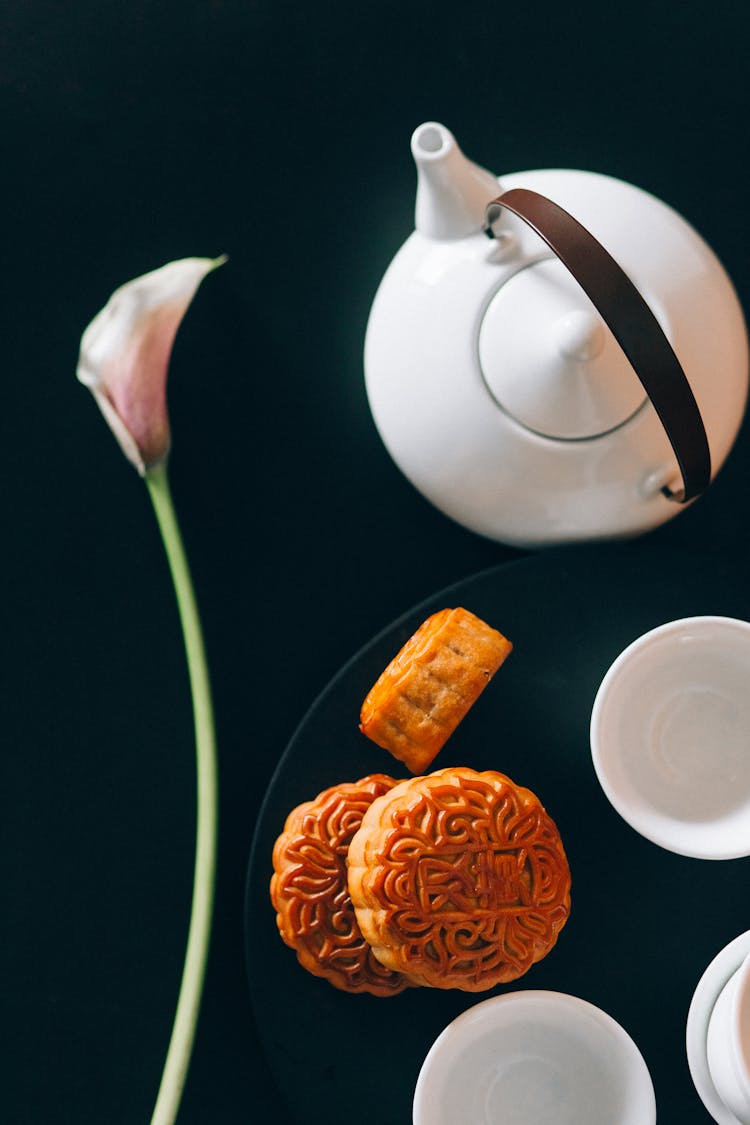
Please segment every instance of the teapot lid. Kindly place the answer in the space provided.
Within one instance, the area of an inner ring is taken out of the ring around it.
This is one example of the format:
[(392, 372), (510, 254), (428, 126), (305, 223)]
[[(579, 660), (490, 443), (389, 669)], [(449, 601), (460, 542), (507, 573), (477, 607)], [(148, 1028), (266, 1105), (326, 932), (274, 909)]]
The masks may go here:
[(540, 260), (517, 271), (501, 285), (487, 307), (479, 330), (478, 355), (482, 376), (498, 405), (523, 426), (541, 435), (564, 440), (579, 440), (601, 436), (628, 421), (647, 399), (643, 386), (611, 331), (584, 292), (559, 259)]

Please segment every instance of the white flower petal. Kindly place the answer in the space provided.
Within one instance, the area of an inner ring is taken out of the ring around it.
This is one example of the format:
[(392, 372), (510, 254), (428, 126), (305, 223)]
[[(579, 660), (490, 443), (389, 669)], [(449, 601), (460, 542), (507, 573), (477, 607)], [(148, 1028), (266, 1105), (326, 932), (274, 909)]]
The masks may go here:
[(117, 289), (82, 334), (77, 373), (78, 380), (90, 389), (126, 456), (143, 475), (150, 466), (165, 460), (169, 450), (170, 436), (166, 400), (166, 377), (174, 339), (183, 317), (204, 277), (227, 259), (192, 258), (175, 261), (129, 282)]

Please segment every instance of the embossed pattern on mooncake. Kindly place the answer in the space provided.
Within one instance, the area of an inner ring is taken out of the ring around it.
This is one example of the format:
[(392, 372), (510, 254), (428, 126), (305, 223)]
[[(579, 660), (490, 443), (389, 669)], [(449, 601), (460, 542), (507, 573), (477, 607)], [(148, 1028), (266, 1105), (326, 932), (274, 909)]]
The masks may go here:
[(571, 875), (558, 830), (535, 795), (498, 772), (450, 768), (402, 783), (372, 803), (349, 848), (349, 887), (360, 928), (377, 956), (390, 969), (407, 974), (414, 984), (479, 991), (516, 979), (550, 951), (569, 915)]
[(274, 873), (270, 883), (271, 899), (277, 914), (277, 923), (282, 939), (296, 951), (300, 963), (314, 975), (324, 977), (337, 988), (354, 993), (367, 992), (380, 996), (394, 995), (411, 983), (403, 976), (384, 967), (373, 954), (358, 926), (347, 886), (346, 860), (349, 844), (373, 800), (391, 789), (398, 782), (384, 775), (371, 775), (355, 783), (342, 784), (325, 790), (313, 801), (298, 806), (287, 817), (284, 830), (275, 843), (273, 854)]

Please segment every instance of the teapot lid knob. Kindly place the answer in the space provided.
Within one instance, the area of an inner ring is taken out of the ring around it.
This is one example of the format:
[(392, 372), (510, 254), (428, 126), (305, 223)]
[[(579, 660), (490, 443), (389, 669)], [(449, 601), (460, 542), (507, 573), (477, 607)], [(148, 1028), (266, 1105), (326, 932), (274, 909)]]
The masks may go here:
[(590, 362), (600, 355), (605, 346), (606, 332), (603, 322), (593, 310), (581, 309), (574, 309), (558, 318), (554, 326), (557, 350), (563, 359), (584, 362)]

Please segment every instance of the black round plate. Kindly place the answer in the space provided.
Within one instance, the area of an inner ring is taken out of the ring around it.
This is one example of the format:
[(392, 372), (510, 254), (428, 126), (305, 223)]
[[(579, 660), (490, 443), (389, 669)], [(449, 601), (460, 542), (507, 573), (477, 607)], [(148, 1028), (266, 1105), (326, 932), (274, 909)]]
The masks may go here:
[(331, 785), (378, 771), (406, 777), (404, 768), (358, 732), (359, 707), (373, 681), (426, 615), (444, 606), (464, 605), (506, 634), (515, 643), (513, 652), (436, 760), (433, 768), (455, 765), (497, 769), (536, 792), (560, 827), (573, 876), (572, 913), (555, 949), (519, 981), (493, 990), (550, 989), (575, 994), (601, 1007), (622, 1024), (640, 1047), (654, 1080), (660, 1125), (696, 1125), (710, 1120), (692, 1085), (685, 1053), (685, 1022), (692, 993), (705, 967), (724, 944), (750, 927), (750, 860), (704, 861), (678, 857), (644, 840), (615, 813), (599, 788), (589, 753), (589, 718), (597, 687), (613, 658), (638, 635), (666, 621), (700, 613), (750, 618), (750, 583), (738, 563), (663, 549), (642, 543), (561, 549), (480, 573), (435, 595), (380, 634), (342, 669), (305, 715), (278, 766), (259, 817), (249, 865), (245, 918), (249, 986), (260, 1035), (279, 1089), (297, 1125), (349, 1125), (355, 1120), (382, 1125), (409, 1125), (413, 1091), (424, 1056), (441, 1029), (460, 1012), (489, 995), (415, 988), (388, 999), (345, 994), (304, 971), (278, 935), (268, 892), (273, 844), (291, 808)]

